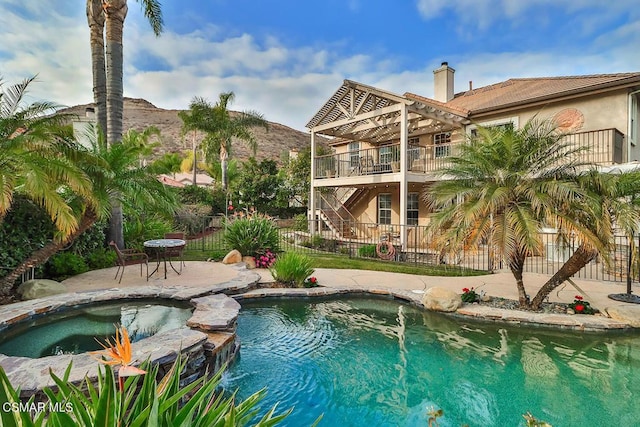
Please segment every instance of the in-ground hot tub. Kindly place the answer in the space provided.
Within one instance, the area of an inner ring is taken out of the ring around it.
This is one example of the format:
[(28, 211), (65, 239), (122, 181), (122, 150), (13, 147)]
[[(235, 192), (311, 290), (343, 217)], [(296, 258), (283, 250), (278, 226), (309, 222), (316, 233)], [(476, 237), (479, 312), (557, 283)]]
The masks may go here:
[(185, 326), (193, 311), (193, 306), (187, 302), (163, 299), (142, 300), (120, 301), (88, 305), (48, 314), (39, 315), (11, 326), (0, 334), (0, 353), (9, 356), (18, 356), (36, 358), (66, 354), (77, 354), (102, 349), (100, 343), (114, 336), (117, 324), (127, 329), (132, 342), (136, 342), (153, 335)]

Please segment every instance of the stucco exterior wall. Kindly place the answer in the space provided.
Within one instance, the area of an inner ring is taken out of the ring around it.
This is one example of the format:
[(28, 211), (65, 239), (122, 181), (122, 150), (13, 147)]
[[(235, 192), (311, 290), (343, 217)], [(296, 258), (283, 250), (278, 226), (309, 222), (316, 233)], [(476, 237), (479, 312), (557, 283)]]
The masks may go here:
[(489, 124), (509, 120), (515, 120), (518, 127), (522, 127), (527, 121), (536, 117), (541, 120), (550, 119), (563, 110), (570, 108), (574, 108), (581, 112), (584, 118), (583, 126), (575, 132), (583, 132), (614, 128), (618, 129), (625, 137), (623, 144), (623, 161), (627, 161), (627, 142), (626, 137), (628, 125), (628, 90), (619, 91), (605, 94), (599, 94), (568, 100), (550, 103), (545, 105), (513, 110), (497, 114), (477, 116), (472, 118), (473, 123), (471, 128), (478, 124)]

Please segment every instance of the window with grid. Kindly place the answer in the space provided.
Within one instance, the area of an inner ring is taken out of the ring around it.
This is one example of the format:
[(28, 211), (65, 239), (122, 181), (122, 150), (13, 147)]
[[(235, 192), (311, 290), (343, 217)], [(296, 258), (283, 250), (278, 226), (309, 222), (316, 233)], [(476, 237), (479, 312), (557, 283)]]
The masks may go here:
[(435, 150), (435, 158), (449, 157), (450, 153), (451, 132), (444, 132), (442, 133), (434, 134), (433, 138), (434, 142)]
[(357, 167), (359, 166), (360, 156), (360, 143), (358, 142), (351, 142), (353, 143), (349, 143), (348, 147), (349, 155), (349, 162), (351, 167)]
[(379, 163), (382, 164), (387, 164), (391, 163), (392, 159), (392, 147), (390, 146), (384, 146), (379, 148)]
[(391, 194), (384, 193), (378, 195), (378, 224), (391, 224)]
[(408, 139), (408, 161), (412, 162), (410, 161), (416, 160), (420, 158), (420, 151), (419, 144), (420, 138), (418, 137), (413, 137)]
[(418, 225), (419, 207), (419, 200), (418, 193), (409, 193), (407, 200), (407, 225)]

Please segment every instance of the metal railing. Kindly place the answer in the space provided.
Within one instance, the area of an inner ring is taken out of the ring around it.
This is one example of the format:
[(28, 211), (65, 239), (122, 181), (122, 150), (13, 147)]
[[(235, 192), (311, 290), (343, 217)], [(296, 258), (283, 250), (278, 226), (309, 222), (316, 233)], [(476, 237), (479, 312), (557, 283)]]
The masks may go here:
[[(392, 261), (423, 265), (445, 265), (490, 272), (507, 267), (495, 257), (489, 244), (483, 244), (476, 248), (462, 248), (456, 251), (440, 250), (428, 237), (426, 226), (351, 222), (345, 221), (344, 225), (354, 232), (350, 237), (344, 237), (319, 219), (315, 223), (316, 234), (310, 234), (311, 221), (304, 223), (296, 222), (296, 228), (291, 220), (278, 221), (281, 249), (285, 251), (296, 251), (308, 253), (331, 253), (353, 258), (380, 259), (376, 251), (379, 244), (388, 242), (394, 246), (395, 252)], [(629, 274), (633, 282), (640, 282), (640, 265), (629, 263), (629, 255), (640, 247), (640, 240), (631, 242), (624, 236), (616, 236), (610, 263), (606, 263), (598, 256), (573, 276), (576, 278), (625, 283)], [(524, 272), (553, 275), (565, 263), (577, 248), (577, 242), (560, 244), (555, 233), (541, 233), (542, 247), (541, 251), (526, 258)], [(231, 249), (226, 246), (223, 238), (224, 226), (210, 228), (211, 218), (203, 218), (203, 232), (188, 238), (187, 249), (220, 254)], [(404, 248), (400, 243), (404, 234)]]
[[(315, 179), (346, 177), (400, 172), (400, 143), (322, 156), (318, 156), (315, 161), (314, 175)], [(614, 128), (598, 130), (574, 133), (566, 137), (575, 147), (584, 147), (585, 151), (581, 155), (582, 160), (587, 163), (598, 164), (622, 163), (623, 159), (623, 148), (624, 136), (620, 131)], [(407, 151), (407, 170), (414, 173), (425, 173), (436, 172), (450, 166), (449, 157), (459, 155), (462, 142), (419, 146), (410, 146)]]

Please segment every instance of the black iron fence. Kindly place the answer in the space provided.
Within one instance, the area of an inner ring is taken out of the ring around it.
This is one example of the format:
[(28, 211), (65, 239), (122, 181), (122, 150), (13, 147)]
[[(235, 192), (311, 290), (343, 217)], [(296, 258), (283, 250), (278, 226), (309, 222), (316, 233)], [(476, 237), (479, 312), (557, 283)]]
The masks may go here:
[[(457, 250), (437, 249), (435, 243), (429, 240), (425, 226), (352, 222), (346, 222), (338, 228), (321, 220), (316, 221), (315, 233), (311, 233), (311, 221), (278, 220), (281, 249), (285, 251), (296, 251), (310, 253), (331, 253), (353, 258), (382, 259), (419, 265), (448, 265), (476, 270), (491, 271), (506, 268), (502, 261), (496, 258), (490, 246), (485, 244), (473, 249), (465, 248)], [(629, 274), (633, 282), (640, 282), (640, 267), (630, 262), (630, 256), (640, 245), (640, 240), (630, 243), (625, 236), (616, 236), (610, 262), (606, 263), (601, 257), (596, 257), (573, 277), (584, 279), (618, 282), (626, 282)], [(525, 265), (525, 272), (553, 275), (567, 261), (577, 248), (577, 242), (560, 243), (555, 232), (540, 233), (543, 243), (540, 253), (531, 254), (527, 259)], [(188, 238), (187, 249), (220, 256), (229, 250), (224, 240), (224, 221), (219, 217), (202, 218), (201, 232)]]

